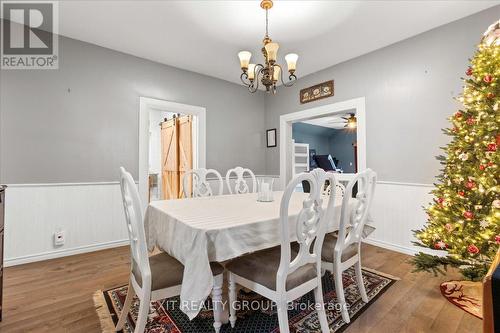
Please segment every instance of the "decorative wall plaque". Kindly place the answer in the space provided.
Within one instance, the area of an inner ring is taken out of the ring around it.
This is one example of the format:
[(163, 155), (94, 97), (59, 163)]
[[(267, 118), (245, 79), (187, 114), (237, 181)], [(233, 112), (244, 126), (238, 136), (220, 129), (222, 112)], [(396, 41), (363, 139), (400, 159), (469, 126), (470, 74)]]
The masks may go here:
[(331, 80), (306, 88), (300, 90), (300, 103), (302, 104), (314, 101), (320, 99), (329, 97), (334, 96), (334, 82), (335, 81)]

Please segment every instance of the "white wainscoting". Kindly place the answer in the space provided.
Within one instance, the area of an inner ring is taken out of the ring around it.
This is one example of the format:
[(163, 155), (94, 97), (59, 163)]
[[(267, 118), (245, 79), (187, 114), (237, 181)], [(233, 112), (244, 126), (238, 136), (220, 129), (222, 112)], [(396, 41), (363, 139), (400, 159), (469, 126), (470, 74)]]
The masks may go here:
[[(5, 265), (9, 266), (70, 255), (124, 245), (128, 243), (120, 191), (118, 182), (100, 183), (10, 185), (7, 190), (5, 236)], [(377, 229), (366, 242), (375, 245), (408, 254), (412, 254), (423, 249), (412, 246), (413, 236), (411, 230), (420, 228), (426, 222), (426, 215), (421, 207), (430, 202), (432, 185), (385, 182), (379, 180), (371, 213), (373, 224)], [(58, 247), (53, 246), (53, 234), (58, 229), (64, 230), (66, 240), (64, 246)], [(280, 189), (279, 176), (271, 176), (275, 178), (276, 190)], [(226, 185), (223, 192), (227, 193)]]
[[(9, 266), (98, 250), (128, 244), (128, 238), (125, 223), (119, 183), (115, 182), (101, 183), (9, 185), (6, 192), (5, 231), (5, 265)], [(59, 229), (65, 231), (65, 245), (56, 248), (53, 241), (54, 232)]]
[(367, 243), (411, 255), (419, 251), (430, 252), (429, 250), (411, 245), (414, 239), (412, 230), (419, 229), (425, 224), (427, 217), (422, 207), (427, 205), (432, 199), (431, 191), (434, 186), (429, 184), (419, 184), (378, 181), (371, 211), (371, 216), (373, 220), (373, 225), (378, 229), (365, 241)]

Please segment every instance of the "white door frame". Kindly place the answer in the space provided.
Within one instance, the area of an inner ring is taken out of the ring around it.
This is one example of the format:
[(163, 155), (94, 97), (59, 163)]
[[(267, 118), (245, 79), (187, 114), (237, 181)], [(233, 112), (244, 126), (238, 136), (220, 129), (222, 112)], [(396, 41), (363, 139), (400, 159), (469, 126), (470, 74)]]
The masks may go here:
[(148, 189), (149, 157), (149, 118), (150, 110), (156, 110), (172, 112), (190, 115), (193, 115), (193, 168), (206, 168), (206, 108), (198, 106), (196, 106), (152, 98), (140, 97), (139, 126), (139, 191), (142, 202), (146, 206), (148, 202)]
[[(280, 116), (280, 182), (283, 189), (291, 178), (291, 157), (292, 149), (291, 145), (292, 141), (292, 124), (295, 122), (322, 117), (329, 115), (343, 113), (350, 111), (356, 113), (357, 123), (356, 131), (357, 139), (358, 171), (366, 170), (366, 125), (365, 102), (365, 96), (357, 98), (335, 103), (286, 114)], [(349, 178), (347, 174), (341, 178)]]

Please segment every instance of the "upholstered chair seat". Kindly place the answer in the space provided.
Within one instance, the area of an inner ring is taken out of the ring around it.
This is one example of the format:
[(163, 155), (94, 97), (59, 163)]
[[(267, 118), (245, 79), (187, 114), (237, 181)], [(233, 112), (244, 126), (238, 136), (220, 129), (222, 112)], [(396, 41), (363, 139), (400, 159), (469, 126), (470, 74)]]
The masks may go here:
[[(278, 245), (277, 247), (272, 248), (245, 255), (233, 260), (226, 265), (226, 269), (244, 278), (258, 283), (272, 290), (276, 290), (276, 279), (281, 257), (281, 249)], [(287, 276), (286, 285), (286, 289), (290, 290), (317, 277), (315, 264), (311, 263), (300, 267), (295, 271)], [(292, 259), (296, 256), (297, 252), (292, 250)]]
[[(149, 257), (149, 261), (151, 272), (151, 287), (152, 291), (168, 288), (182, 284), (184, 266), (177, 260), (166, 253), (163, 252)], [(139, 286), (142, 287), (142, 278), (137, 264), (134, 261), (133, 265), (132, 272)], [(219, 263), (210, 263), (213, 275), (216, 276), (223, 273), (224, 269)]]
[[(333, 262), (334, 258), (334, 249), (338, 240), (337, 236), (332, 233), (325, 235), (322, 250), (322, 260), (326, 261)], [(341, 261), (345, 261), (357, 254), (358, 246), (357, 244), (350, 244), (347, 248), (342, 251)]]

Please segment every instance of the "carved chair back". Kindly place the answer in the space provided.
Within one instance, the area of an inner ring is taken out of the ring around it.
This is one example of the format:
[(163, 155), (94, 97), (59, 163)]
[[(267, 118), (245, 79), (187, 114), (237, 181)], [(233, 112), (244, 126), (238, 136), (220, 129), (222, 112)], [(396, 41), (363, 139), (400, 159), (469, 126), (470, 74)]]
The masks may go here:
[(143, 218), (144, 214), (138, 190), (132, 176), (122, 166), (120, 169), (120, 184), (124, 209), (126, 225), (130, 241), (131, 256), (132, 266), (138, 268), (142, 277), (143, 285), (143, 289), (151, 280), (151, 273), (149, 263), (148, 253), (144, 228), (144, 222)]
[[(328, 202), (326, 212), (323, 208), (323, 200), (321, 192), (327, 178), (334, 187), (337, 182), (332, 173), (327, 173), (321, 169), (316, 169), (308, 173), (302, 173), (296, 176), (287, 186), (282, 197), (280, 209), (280, 216), (281, 258), (276, 280), (278, 292), (284, 292), (286, 287), (286, 282), (287, 276), (304, 265), (312, 263), (316, 264), (318, 276), (320, 276), (321, 266), (321, 251), (328, 221), (333, 213), (335, 200), (335, 193), (327, 198)], [(298, 254), (292, 260), (291, 255), (290, 238), (289, 203), (296, 186), (306, 180), (310, 186), (310, 192), (303, 202), (301, 210), (296, 219), (295, 233), (297, 237), (297, 241), (300, 245)]]
[[(184, 197), (188, 198), (189, 188), (189, 182), (192, 178), (192, 197), (204, 197), (216, 195), (222, 195), (223, 191), (223, 182), (222, 177), (219, 172), (214, 169), (199, 168), (187, 171), (183, 177), (183, 191)], [(215, 193), (211, 186), (206, 176), (213, 174), (217, 179), (217, 185), (215, 191)]]
[[(357, 174), (353, 179), (348, 182), (342, 202), (338, 239), (334, 251), (334, 258), (341, 258), (342, 251), (352, 244), (360, 243), (363, 235), (363, 230), (368, 217), (370, 208), (373, 200), (377, 177), (376, 173), (372, 169), (368, 169)], [(352, 197), (353, 189), (357, 183), (357, 193), (354, 199)], [(350, 208), (352, 200), (355, 200), (355, 204)]]
[[(228, 170), (226, 174), (226, 183), (230, 193), (232, 194), (236, 194), (255, 193), (257, 188), (256, 182), (256, 178), (254, 174), (250, 169), (241, 167), (238, 167)], [(244, 178), (245, 173), (251, 177), (252, 183), (252, 190), (250, 191), (249, 187), (246, 180)], [(236, 179), (234, 183), (234, 188), (231, 184), (230, 178), (233, 173), (236, 174)]]

